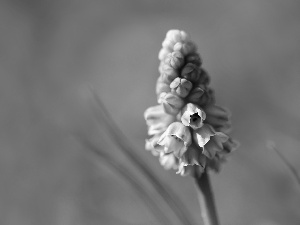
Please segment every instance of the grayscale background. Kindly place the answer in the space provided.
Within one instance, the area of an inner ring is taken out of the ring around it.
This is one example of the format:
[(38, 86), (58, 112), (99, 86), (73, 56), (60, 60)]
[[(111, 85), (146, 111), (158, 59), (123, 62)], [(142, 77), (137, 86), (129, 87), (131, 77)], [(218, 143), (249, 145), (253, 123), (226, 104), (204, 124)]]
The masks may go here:
[[(143, 113), (146, 108), (156, 104), (155, 81), (158, 75), (158, 52), (168, 29), (181, 29), (187, 31), (197, 44), (206, 68), (211, 76), (211, 85), (215, 90), (218, 103), (231, 109), (234, 128), (232, 135), (241, 142), (241, 146), (224, 166), (220, 174), (210, 174), (222, 225), (298, 225), (300, 220), (300, 187), (285, 165), (274, 152), (266, 147), (267, 140), (274, 141), (278, 149), (299, 172), (300, 168), (300, 25), (300, 2), (295, 0), (280, 1), (276, 0), (169, 1), (131, 0), (0, 0), (0, 225), (147, 225), (158, 224), (157, 220), (127, 181), (92, 154), (74, 138), (73, 133), (83, 133), (116, 159), (120, 163), (135, 171), (115, 144), (105, 127), (95, 120), (95, 114), (92, 109), (90, 89), (91, 85), (100, 96), (114, 120), (135, 147), (135, 154), (139, 155), (160, 179), (177, 194), (197, 222), (202, 224), (193, 179), (176, 175), (174, 171), (165, 171), (159, 164), (157, 159), (144, 150), (144, 140), (147, 136)], [(166, 209), (166, 216), (175, 217)]]

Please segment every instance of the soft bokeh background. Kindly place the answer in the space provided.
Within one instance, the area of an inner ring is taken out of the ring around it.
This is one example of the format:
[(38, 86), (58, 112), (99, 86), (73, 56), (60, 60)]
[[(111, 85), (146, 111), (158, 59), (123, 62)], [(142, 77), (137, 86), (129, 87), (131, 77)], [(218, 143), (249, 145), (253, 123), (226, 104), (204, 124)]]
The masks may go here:
[[(146, 108), (155, 104), (154, 89), (158, 64), (157, 55), (167, 30), (174, 28), (186, 30), (197, 44), (204, 61), (204, 66), (212, 76), (211, 86), (215, 88), (218, 103), (232, 109), (234, 129), (233, 136), (241, 142), (241, 147), (231, 158), (230, 162), (223, 166), (222, 172), (211, 176), (220, 218), (223, 225), (296, 225), (300, 223), (300, 188), (279, 157), (265, 146), (268, 140), (274, 140), (277, 147), (299, 171), (300, 119), (300, 5), (299, 1), (259, 0), (188, 1), (112, 0), (41, 0), (1, 0), (0, 5), (0, 125), (0, 225), (54, 225), (131, 224), (138, 225), (159, 224), (129, 184), (104, 163), (100, 162), (76, 141), (71, 134), (75, 132), (83, 133), (113, 156), (121, 164), (134, 170), (114, 144), (102, 125), (95, 120), (91, 107), (89, 87), (93, 86), (102, 99), (113, 118), (136, 147), (136, 154), (143, 158), (157, 176), (175, 191), (195, 220), (201, 221), (192, 178), (182, 178), (171, 171), (164, 171), (159, 165), (156, 158), (144, 151), (144, 140), (147, 135), (142, 113)], [(168, 216), (175, 217), (166, 208), (165, 212)]]

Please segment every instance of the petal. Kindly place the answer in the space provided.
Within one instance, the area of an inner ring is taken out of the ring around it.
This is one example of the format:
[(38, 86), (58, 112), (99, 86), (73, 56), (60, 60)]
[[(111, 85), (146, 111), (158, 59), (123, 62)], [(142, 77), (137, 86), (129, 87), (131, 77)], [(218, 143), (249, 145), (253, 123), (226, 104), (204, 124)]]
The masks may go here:
[(211, 125), (205, 124), (202, 127), (196, 130), (195, 130), (194, 134), (194, 138), (196, 142), (200, 147), (204, 147), (205, 144), (210, 140), (211, 136), (214, 136), (215, 134), (215, 132)]
[(157, 144), (158, 138), (159, 140), (160, 135), (156, 135), (152, 137), (153, 138), (147, 139), (145, 141), (145, 149), (149, 151), (151, 151), (151, 152), (154, 156), (158, 156), (160, 154), (158, 153), (163, 151), (163, 147)]
[(162, 105), (158, 105), (156, 106), (150, 107), (145, 111), (144, 116), (144, 117), (149, 128), (148, 130), (148, 134), (151, 135), (155, 135), (155, 134), (164, 132), (170, 124), (176, 120), (176, 117), (172, 115), (165, 113), (164, 109)]
[(212, 138), (211, 138), (209, 142), (204, 146), (203, 150), (203, 154), (210, 159), (213, 159), (211, 158), (215, 157), (216, 153), (222, 151), (223, 147), (219, 145), (216, 141), (214, 137)]
[(206, 116), (205, 112), (203, 111), (195, 105), (191, 103), (188, 103), (184, 109), (183, 112), (184, 112), (181, 118), (182, 123), (186, 126), (190, 126), (194, 129), (196, 129), (200, 128), (203, 124), (203, 120), (205, 120)]
[[(172, 122), (174, 123), (170, 124), (166, 131), (162, 134), (158, 141), (158, 144), (164, 146), (173, 146), (173, 143), (170, 142), (173, 142), (179, 144), (177, 139), (181, 140), (183, 142), (183, 146), (186, 147), (187, 147), (192, 143), (192, 139), (191, 134), (189, 129), (181, 123), (179, 122)], [(179, 151), (179, 147), (175, 146), (177, 147), (173, 149), (175, 149)]]
[(229, 137), (225, 134), (221, 132), (217, 132), (216, 131), (215, 136), (211, 137), (210, 141), (204, 146), (203, 153), (205, 155), (209, 158), (213, 158), (216, 154), (217, 152), (221, 152), (223, 149), (223, 143), (227, 141)]
[(183, 140), (180, 139), (173, 135), (171, 135), (170, 137), (169, 135), (168, 141), (165, 146), (165, 151), (166, 153), (171, 152), (173, 152), (176, 157), (179, 157), (179, 155), (184, 153), (186, 150), (186, 146), (184, 144)]
[(185, 111), (181, 117), (181, 121), (185, 126), (189, 126), (190, 124), (190, 113), (187, 111)]
[(192, 144), (192, 145), (188, 147), (187, 151), (182, 155), (181, 160), (184, 164), (185, 165), (197, 165), (202, 167), (205, 168), (206, 163), (206, 159), (205, 155), (202, 154), (202, 148), (199, 147), (194, 144)]
[(172, 154), (166, 154), (162, 153), (161, 155), (160, 153), (159, 161), (162, 166), (167, 170), (172, 169), (177, 169), (178, 167), (178, 159)]
[(181, 123), (179, 122), (174, 122), (168, 127), (168, 131), (170, 135), (173, 135), (182, 140), (183, 140), (185, 145), (188, 146), (191, 144), (192, 140), (191, 134), (189, 129)]

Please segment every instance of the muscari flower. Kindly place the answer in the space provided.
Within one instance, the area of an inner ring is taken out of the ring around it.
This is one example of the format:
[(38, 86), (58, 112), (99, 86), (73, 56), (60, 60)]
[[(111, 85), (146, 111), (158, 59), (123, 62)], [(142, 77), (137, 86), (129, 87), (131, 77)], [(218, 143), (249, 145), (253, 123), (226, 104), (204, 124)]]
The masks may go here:
[(189, 126), (195, 130), (203, 126), (203, 122), (206, 118), (206, 113), (195, 105), (191, 103), (188, 103), (185, 107), (183, 111), (183, 114), (181, 118), (181, 122), (186, 126)]
[(211, 125), (205, 124), (202, 127), (194, 131), (193, 136), (195, 141), (198, 145), (199, 146), (203, 148), (203, 152), (202, 153), (207, 157), (211, 159), (215, 156), (217, 152), (221, 152), (223, 149), (223, 145), (221, 144), (225, 142), (228, 140), (228, 136), (225, 134), (221, 132), (216, 132)]
[(192, 142), (192, 137), (189, 129), (181, 123), (179, 122), (175, 122), (171, 124), (170, 124), (166, 131), (163, 133), (157, 143), (159, 145), (164, 146), (164, 153), (173, 153), (177, 157), (181, 157), (185, 152)]
[(178, 164), (179, 160), (175, 155), (171, 153), (167, 154), (163, 152), (160, 152), (159, 159), (160, 164), (167, 170), (174, 169), (178, 169)]
[(230, 113), (225, 109), (216, 104), (214, 92), (209, 86), (210, 78), (207, 72), (202, 66), (202, 60), (197, 51), (195, 43), (191, 41), (190, 37), (186, 32), (178, 30), (170, 30), (162, 44), (162, 48), (159, 53), (159, 61), (160, 59), (159, 71), (160, 75), (157, 80), (156, 87), (156, 92), (159, 105), (147, 109), (144, 116), (148, 126), (148, 134), (153, 136), (146, 140), (146, 149), (152, 152), (152, 154), (159, 157), (160, 164), (166, 169), (173, 169), (177, 170), (177, 174), (184, 176), (188, 174), (193, 174), (195, 171), (202, 172), (209, 168), (218, 172), (221, 164), (226, 160), (228, 155), (238, 147), (238, 143), (228, 136), (231, 130)]
[(148, 126), (148, 135), (153, 135), (164, 132), (168, 127), (170, 124), (176, 120), (175, 116), (168, 114), (166, 114), (162, 105), (159, 105), (148, 108), (144, 113), (144, 117)]

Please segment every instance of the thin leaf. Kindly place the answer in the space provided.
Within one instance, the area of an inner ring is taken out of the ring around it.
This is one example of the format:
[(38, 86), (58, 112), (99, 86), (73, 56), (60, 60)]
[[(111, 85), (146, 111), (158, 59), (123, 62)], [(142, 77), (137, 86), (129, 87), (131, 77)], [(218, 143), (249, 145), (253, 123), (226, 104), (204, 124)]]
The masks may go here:
[(273, 142), (269, 141), (267, 144), (268, 148), (272, 149), (282, 161), (287, 167), (293, 176), (296, 180), (299, 186), (300, 186), (300, 177), (297, 171), (294, 167), (285, 157), (282, 153), (278, 150)]
[(85, 147), (88, 149), (97, 156), (97, 160), (98, 159), (105, 163), (113, 169), (123, 178), (130, 183), (130, 184), (136, 191), (136, 192), (139, 196), (144, 202), (149, 209), (153, 213), (154, 217), (158, 219), (162, 225), (168, 224), (172, 224), (171, 222), (159, 208), (160, 208), (153, 199), (155, 199), (150, 195), (139, 181), (139, 180), (134, 177), (125, 167), (118, 163), (111, 157), (102, 150), (101, 147), (94, 146), (92, 143), (85, 138), (81, 136), (76, 136), (77, 140)]
[(173, 211), (180, 221), (185, 225), (189, 225), (196, 224), (191, 221), (192, 217), (186, 209), (182, 206), (184, 205), (178, 198), (176, 194), (172, 191), (170, 187), (169, 187), (157, 178), (143, 160), (143, 159), (136, 155), (132, 149), (134, 149), (132, 145), (116, 124), (114, 122), (98, 95), (92, 89), (91, 91), (94, 97), (99, 106), (102, 115), (99, 114), (99, 111), (95, 111), (96, 115), (100, 122), (104, 122), (107, 128), (110, 132), (112, 137), (114, 137), (115, 142), (124, 153), (130, 159), (131, 163), (137, 167), (139, 171), (143, 173), (144, 177), (147, 178), (156, 190), (159, 195), (160, 195)]

